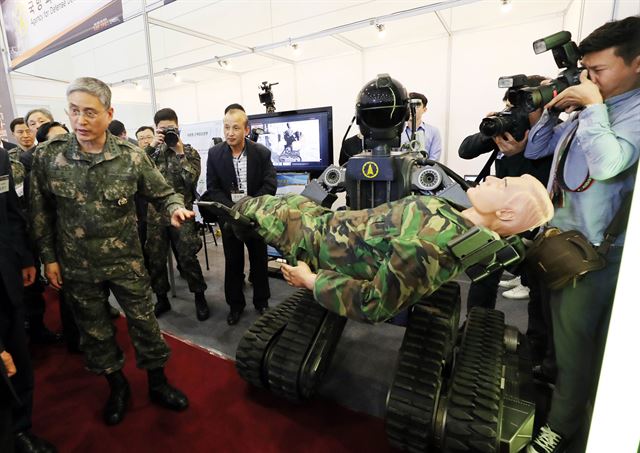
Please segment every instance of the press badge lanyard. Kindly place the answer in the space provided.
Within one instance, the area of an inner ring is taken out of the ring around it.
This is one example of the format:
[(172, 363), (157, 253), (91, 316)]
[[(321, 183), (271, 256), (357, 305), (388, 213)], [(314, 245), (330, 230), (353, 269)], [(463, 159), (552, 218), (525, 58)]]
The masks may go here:
[(238, 201), (246, 196), (246, 194), (242, 187), (242, 184), (240, 170), (240, 160), (246, 152), (244, 148), (237, 158), (232, 157), (234, 161), (234, 165), (236, 172), (237, 186), (236, 190), (231, 190), (231, 198), (234, 203), (238, 202)]

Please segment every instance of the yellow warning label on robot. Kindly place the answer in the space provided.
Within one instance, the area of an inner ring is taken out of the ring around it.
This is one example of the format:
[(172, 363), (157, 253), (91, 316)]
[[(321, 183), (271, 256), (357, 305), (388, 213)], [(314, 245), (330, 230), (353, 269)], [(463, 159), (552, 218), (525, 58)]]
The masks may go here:
[(362, 171), (363, 175), (367, 178), (374, 178), (378, 175), (379, 171), (379, 167), (378, 166), (375, 162), (370, 161), (365, 163), (364, 163), (362, 167)]

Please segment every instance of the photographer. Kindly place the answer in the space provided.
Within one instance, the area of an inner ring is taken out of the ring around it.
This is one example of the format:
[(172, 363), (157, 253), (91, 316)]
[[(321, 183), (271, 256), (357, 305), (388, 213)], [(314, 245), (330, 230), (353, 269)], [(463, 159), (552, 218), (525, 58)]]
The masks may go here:
[[(196, 315), (199, 322), (208, 319), (210, 314), (204, 294), (207, 288), (197, 256), (201, 243), (194, 220), (187, 221), (178, 229), (171, 226), (164, 217), (157, 212), (153, 206), (149, 204), (147, 216), (147, 237), (145, 247), (152, 287), (157, 299), (155, 311), (157, 317), (171, 309), (167, 294), (170, 288), (167, 269), (167, 258), (170, 244), (173, 245), (181, 273), (188, 282), (189, 289), (195, 296)], [(154, 139), (146, 150), (170, 186), (178, 193), (183, 195), (186, 207), (191, 210), (195, 199), (195, 189), (201, 170), (199, 153), (189, 145), (183, 143), (179, 135), (177, 114), (171, 108), (164, 108), (155, 113), (154, 120), (156, 128)]]
[[(537, 160), (527, 159), (523, 154), (530, 128), (526, 128), (523, 139), (518, 140), (508, 131), (492, 137), (479, 132), (465, 138), (458, 150), (459, 156), (464, 159), (472, 159), (491, 152), (490, 160), (495, 160), (495, 175), (500, 178), (520, 176), (524, 174), (530, 174), (546, 185), (551, 167), (552, 156)], [(524, 284), (530, 288), (529, 299), (529, 317), (527, 335), (530, 344), (534, 366), (540, 364), (548, 353), (548, 330), (549, 320), (544, 318), (548, 318), (547, 300), (543, 301), (544, 297), (538, 284), (532, 276), (524, 274), (523, 278)], [(503, 272), (495, 272), (486, 278), (471, 284), (467, 300), (467, 311), (474, 307), (495, 308), (499, 282)], [(545, 78), (539, 75), (527, 76), (523, 86), (532, 87), (537, 87)], [(542, 113), (541, 108), (528, 115), (528, 124), (531, 128), (537, 123)], [(508, 110), (513, 110), (514, 106), (510, 104), (508, 98), (511, 90), (507, 90), (503, 98)], [(487, 117), (494, 117), (496, 113), (490, 113)], [(552, 375), (554, 370), (549, 370), (548, 374)]]
[[(554, 173), (553, 190), (556, 213), (550, 224), (563, 230), (579, 230), (594, 246), (604, 242), (604, 232), (618, 211), (624, 199), (634, 189), (636, 165), (640, 151), (640, 38), (640, 17), (629, 17), (599, 27), (580, 43), (579, 48), (585, 70), (580, 74), (580, 83), (564, 90), (545, 106), (546, 110), (539, 122), (530, 132), (525, 157), (537, 159), (557, 152), (559, 157)], [(603, 269), (590, 272), (573, 284), (551, 293), (551, 306), (558, 374), (547, 423), (528, 447), (528, 452), (561, 452), (570, 443), (579, 452), (583, 441), (580, 431), (596, 386), (624, 241), (624, 233), (619, 235), (608, 251), (603, 250), (607, 264)], [(558, 111), (572, 112), (581, 108), (565, 122), (556, 126)]]

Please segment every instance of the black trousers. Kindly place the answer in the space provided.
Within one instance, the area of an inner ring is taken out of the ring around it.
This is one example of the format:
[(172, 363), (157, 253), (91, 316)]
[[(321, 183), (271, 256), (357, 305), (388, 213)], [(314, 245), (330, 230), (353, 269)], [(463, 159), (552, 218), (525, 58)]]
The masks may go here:
[(469, 311), (474, 307), (478, 307), (490, 309), (495, 309), (499, 282), (503, 272), (502, 270), (498, 270), (480, 281), (471, 283), (467, 299), (467, 310)]
[[(32, 366), (28, 349), (27, 337), (24, 327), (24, 313), (22, 307), (18, 308), (11, 305), (9, 296), (3, 282), (0, 277), (0, 309), (4, 312), (0, 319), (0, 334), (6, 350), (11, 355), (17, 370), (16, 374), (10, 378), (13, 387), (22, 404), (12, 407), (12, 431), (17, 432), (30, 429), (32, 424), (33, 393), (34, 383)], [(1, 381), (0, 385), (4, 385)]]
[(243, 289), (244, 283), (244, 268), (245, 260), (244, 247), (247, 247), (250, 265), (250, 280), (253, 285), (253, 303), (256, 308), (267, 307), (270, 294), (267, 264), (268, 260), (266, 243), (261, 238), (252, 238), (245, 243), (238, 239), (229, 228), (221, 225), (222, 236), (225, 260), (225, 298), (232, 311), (241, 311), (246, 305)]

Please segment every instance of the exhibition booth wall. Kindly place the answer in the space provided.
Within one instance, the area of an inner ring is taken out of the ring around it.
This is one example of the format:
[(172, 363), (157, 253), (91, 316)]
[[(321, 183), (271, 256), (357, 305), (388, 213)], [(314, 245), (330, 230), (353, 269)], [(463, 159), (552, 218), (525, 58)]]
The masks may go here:
[[(249, 114), (264, 113), (264, 108), (258, 100), (259, 84), (264, 81), (279, 82), (273, 89), (277, 111), (329, 105), (333, 107), (334, 153), (337, 161), (341, 139), (353, 115), (356, 96), (364, 84), (380, 73), (387, 73), (404, 84), (408, 90), (422, 92), (429, 98), (425, 120), (440, 129), (444, 146), (443, 161), (461, 174), (476, 174), (482, 166), (482, 160), (464, 161), (457, 157), (457, 148), (465, 136), (476, 132), (480, 121), (487, 112), (501, 110), (503, 90), (497, 87), (498, 76), (522, 73), (556, 77), (558, 70), (550, 52), (534, 55), (532, 41), (563, 29), (570, 30), (576, 42), (605, 21), (638, 13), (640, 8), (637, 1), (574, 1), (554, 2), (514, 2), (513, 11), (502, 13), (498, 2), (477, 2), (438, 11), (439, 21), (433, 13), (388, 23), (385, 39), (380, 39), (371, 31), (371, 44), (358, 50), (327, 37), (301, 42), (302, 56), (292, 64), (260, 57), (259, 69), (235, 72), (198, 67), (177, 72), (178, 83), (171, 74), (156, 77), (156, 108), (170, 107), (176, 110), (183, 124), (221, 119), (224, 107), (233, 102), (241, 102)], [(136, 17), (122, 24), (11, 73), (16, 110), (21, 115), (34, 106), (50, 107), (56, 118), (64, 118), (66, 83), (75, 77), (85, 75), (96, 76), (110, 83), (125, 79), (127, 74), (146, 74), (142, 17)], [(151, 123), (153, 111), (148, 81), (113, 85), (115, 117), (124, 122), (131, 136), (140, 125)], [(178, 48), (178, 33), (158, 27), (150, 27), (150, 41), (155, 72), (186, 62), (180, 55), (196, 52), (189, 58), (205, 57), (201, 49)], [(171, 10), (178, 17), (182, 1), (179, 0), (156, 11)], [(210, 17), (210, 35), (216, 35), (219, 28), (217, 22), (225, 17)], [(306, 56), (325, 43), (331, 52), (316, 51), (321, 57)], [(228, 61), (235, 67), (252, 66), (242, 62), (246, 57)], [(479, 13), (485, 14), (477, 22), (485, 25), (478, 27), (468, 26)], [(26, 76), (25, 73), (45, 76), (55, 81)], [(397, 7), (414, 5), (419, 2), (397, 2)], [(530, 12), (524, 16), (515, 12), (526, 6)], [(402, 39), (393, 41), (393, 33), (402, 33)], [(238, 19), (238, 27), (242, 29), (243, 21)], [(225, 20), (234, 20), (232, 13)]]

